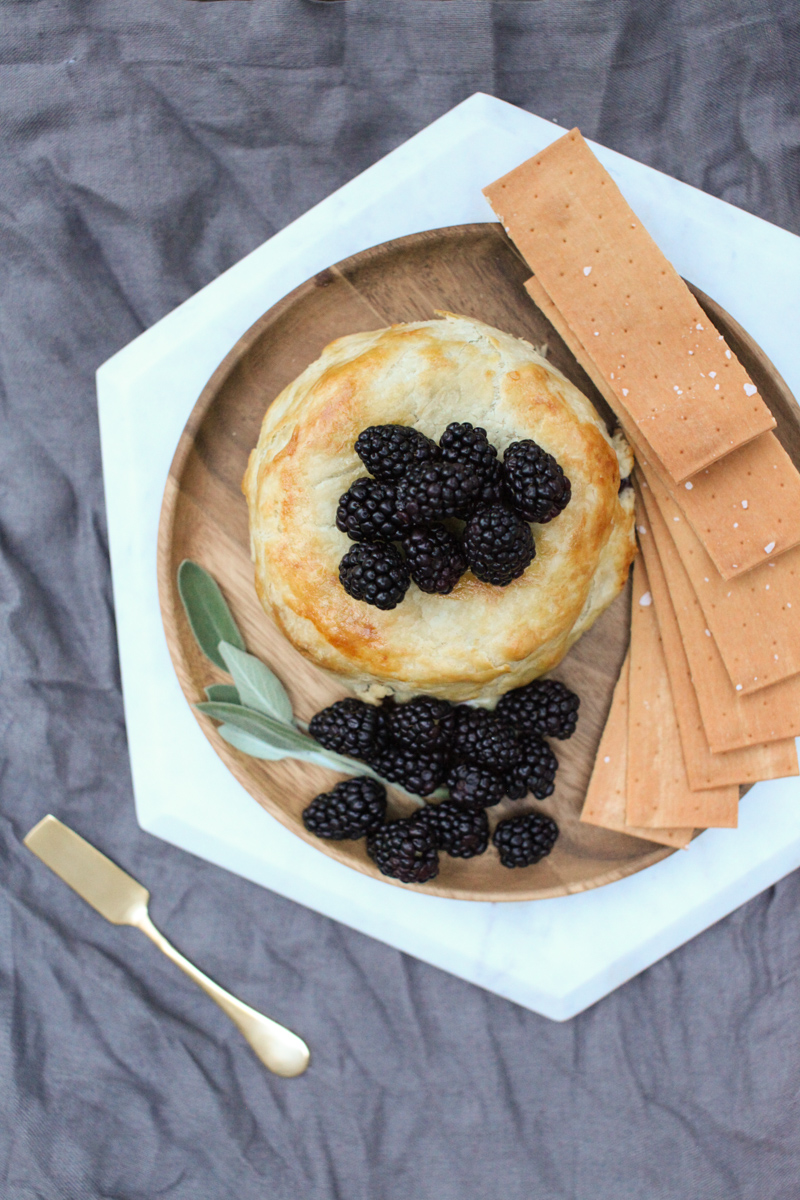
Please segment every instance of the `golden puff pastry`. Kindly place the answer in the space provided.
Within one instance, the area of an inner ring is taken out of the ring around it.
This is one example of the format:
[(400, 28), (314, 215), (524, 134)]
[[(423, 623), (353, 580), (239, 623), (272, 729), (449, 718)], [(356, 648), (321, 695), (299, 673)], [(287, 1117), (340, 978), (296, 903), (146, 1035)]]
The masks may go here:
[[(248, 504), (257, 593), (264, 608), (302, 654), (368, 700), (394, 693), (400, 700), (423, 692), (456, 702), (474, 699), (487, 703), (553, 668), (623, 588), (635, 551), (633, 490), (618, 487), (633, 465), (631, 450), (619, 434), (611, 438), (593, 405), (529, 344), (472, 319), (443, 313), (442, 318), (340, 337), (270, 404), (242, 484)], [(482, 426), (501, 456), (511, 442), (530, 437), (556, 458), (572, 483), (572, 498), (563, 512), (549, 524), (532, 526), (537, 556), (522, 576), (504, 588), (480, 582), (468, 571), (448, 596), (425, 594), (412, 583), (402, 603), (387, 612), (351, 598), (339, 583), (337, 566), (352, 544), (334, 525), (338, 499), (365, 470), (353, 447), (359, 432), (373, 424), (407, 424), (436, 440), (452, 420)]]

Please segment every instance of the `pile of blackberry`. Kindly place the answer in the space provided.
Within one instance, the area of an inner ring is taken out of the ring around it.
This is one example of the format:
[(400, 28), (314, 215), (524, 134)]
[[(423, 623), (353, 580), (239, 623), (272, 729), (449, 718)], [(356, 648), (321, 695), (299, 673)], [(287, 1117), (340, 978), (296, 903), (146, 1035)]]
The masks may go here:
[[(367, 776), (341, 782), (330, 792), (317, 797), (302, 815), (307, 829), (321, 838), (367, 838), (367, 851), (382, 873), (406, 883), (422, 883), (439, 873), (439, 851), (466, 859), (485, 852), (490, 840), (487, 812), (505, 797), (516, 800), (531, 794), (540, 801), (553, 794), (558, 762), (545, 737), (567, 739), (576, 728), (579, 698), (557, 680), (538, 680), (505, 694), (493, 712), (422, 695), (400, 705), (389, 699), (378, 706), (355, 699), (341, 700), (314, 715), (308, 729), (324, 748), (365, 761), (381, 777), (430, 802), (411, 817), (385, 822), (386, 792), (382, 784)], [(540, 813), (532, 812), (499, 822), (492, 837), (504, 867), (530, 866), (549, 853), (559, 833), (555, 821)], [(444, 785), (449, 795), (440, 801), (434, 794)]]
[(411, 427), (393, 424), (369, 427), (358, 435), (354, 448), (371, 475), (358, 478), (339, 499), (335, 525), (356, 544), (341, 559), (338, 578), (351, 597), (387, 611), (401, 603), (412, 582), (425, 593), (449, 595), (468, 568), (480, 581), (504, 587), (521, 576), (536, 556), (530, 522), (545, 523), (555, 518), (570, 501), (571, 485), (557, 461), (531, 439), (510, 444), (501, 462), (484, 429), (467, 422), (452, 422), (437, 443)]

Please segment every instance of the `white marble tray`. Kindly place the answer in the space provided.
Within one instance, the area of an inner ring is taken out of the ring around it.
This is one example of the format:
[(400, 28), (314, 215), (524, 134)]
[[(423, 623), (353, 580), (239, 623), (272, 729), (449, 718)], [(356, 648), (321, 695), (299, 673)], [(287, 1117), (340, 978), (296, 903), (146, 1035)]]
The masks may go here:
[[(324, 267), (375, 243), (428, 228), (493, 219), (480, 188), (560, 136), (561, 128), (488, 96), (477, 93), (289, 226), (114, 356), (98, 372), (100, 427), (126, 717), (138, 819), (143, 829), (402, 950), (559, 1021), (579, 1012), (800, 864), (800, 785), (796, 779), (757, 785), (742, 802), (739, 830), (706, 831), (688, 850), (606, 888), (566, 898), (503, 904), (450, 901), (403, 891), (352, 872), (293, 836), (257, 805), (226, 770), (197, 726), (175, 679), (161, 625), (156, 587), (156, 535), (163, 486), (180, 432), (202, 386), (232, 345), (257, 317), (288, 291)], [(800, 385), (800, 239), (611, 151), (594, 148), (676, 267), (730, 311), (759, 341), (797, 394)]]

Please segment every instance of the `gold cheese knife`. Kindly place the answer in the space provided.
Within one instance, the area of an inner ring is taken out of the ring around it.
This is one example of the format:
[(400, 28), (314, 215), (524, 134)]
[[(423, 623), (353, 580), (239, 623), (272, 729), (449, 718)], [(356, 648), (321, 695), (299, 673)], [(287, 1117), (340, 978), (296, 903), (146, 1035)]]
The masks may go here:
[(24, 844), (94, 909), (113, 924), (133, 926), (146, 934), (165, 955), (201, 987), (220, 1007), (239, 1029), (257, 1056), (269, 1070), (283, 1077), (293, 1077), (302, 1074), (309, 1064), (310, 1052), (305, 1042), (289, 1030), (241, 1002), (211, 980), (173, 947), (154, 926), (148, 914), (149, 891), (75, 832), (51, 815), (46, 815), (24, 838)]

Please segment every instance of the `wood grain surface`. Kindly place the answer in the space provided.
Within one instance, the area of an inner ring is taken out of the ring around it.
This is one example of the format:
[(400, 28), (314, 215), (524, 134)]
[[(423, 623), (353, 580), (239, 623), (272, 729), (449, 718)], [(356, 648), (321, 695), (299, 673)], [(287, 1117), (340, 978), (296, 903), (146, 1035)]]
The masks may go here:
[[(249, 650), (270, 664), (288, 687), (298, 717), (308, 720), (318, 709), (346, 694), (292, 647), (263, 612), (255, 593), (249, 549), (247, 510), (239, 485), (268, 404), (336, 337), (400, 322), (429, 319), (442, 309), (476, 318), (547, 349), (548, 359), (588, 395), (609, 422), (612, 414), (589, 379), (522, 286), (531, 273), (498, 223), (484, 223), (424, 232), (374, 247), (317, 274), (265, 313), (234, 347), (201, 392), (177, 447), (164, 494), (158, 545), (159, 592), (167, 640), (180, 683), (190, 704), (203, 699), (203, 687), (225, 678), (197, 649), (177, 594), (176, 571), (183, 558), (195, 559), (215, 576), (242, 630)], [(526, 869), (503, 869), (493, 847), (477, 859), (459, 860), (442, 853), (440, 876), (415, 890), (444, 897), (477, 900), (524, 900), (566, 895), (609, 883), (648, 867), (672, 852), (652, 843), (580, 823), (579, 815), (615, 684), (628, 645), (630, 594), (628, 587), (554, 672), (582, 697), (578, 730), (570, 741), (552, 743), (560, 763), (555, 794), (547, 802), (505, 801), (489, 813), (492, 825), (505, 816), (534, 807), (555, 817), (562, 833), (550, 858)], [(364, 842), (325, 842), (307, 835), (299, 815), (315, 795), (330, 788), (338, 777), (330, 771), (293, 761), (260, 762), (235, 751), (219, 737), (211, 720), (198, 716), (202, 729), (233, 774), (263, 807), (304, 840), (347, 865), (388, 883), (366, 856)], [(778, 419), (778, 434), (796, 458), (800, 443), (797, 407), (781, 378), (751, 339), (708, 298), (695, 291), (701, 305), (730, 341)], [(414, 805), (390, 793), (390, 815), (408, 813)], [(443, 413), (443, 426), (460, 415)]]

